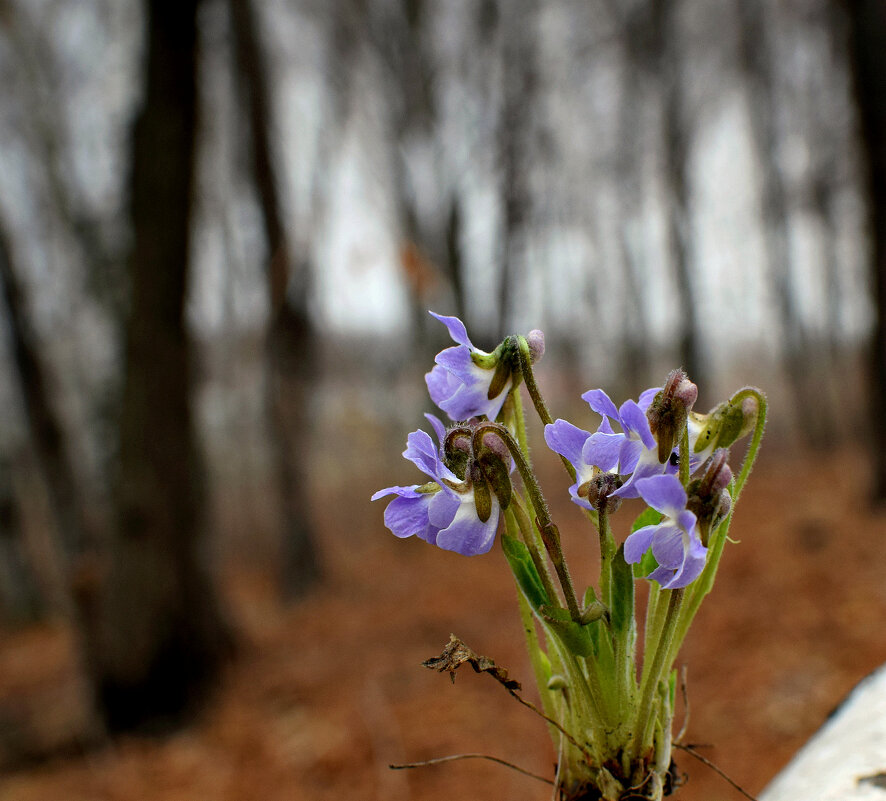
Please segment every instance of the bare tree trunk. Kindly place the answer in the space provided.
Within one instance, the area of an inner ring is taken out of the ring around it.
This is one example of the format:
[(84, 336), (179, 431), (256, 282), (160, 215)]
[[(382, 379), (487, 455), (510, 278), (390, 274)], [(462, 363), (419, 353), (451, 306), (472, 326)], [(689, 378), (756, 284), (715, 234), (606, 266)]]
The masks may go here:
[(285, 594), (290, 597), (301, 596), (319, 577), (320, 567), (313, 539), (309, 498), (309, 473), (304, 462), (310, 458), (309, 420), (307, 413), (310, 387), (317, 375), (316, 336), (311, 325), (307, 300), (309, 289), (309, 263), (302, 261), (296, 280), (296, 291), (287, 296), (292, 268), (290, 248), (283, 219), (278, 187), (274, 173), (271, 140), (271, 97), (252, 0), (230, 0), (231, 18), (241, 85), (247, 104), (253, 181), (258, 194), (269, 257), (267, 273), (271, 310), (266, 349), (265, 406), (282, 514), (282, 537), (281, 582)]
[(870, 243), (871, 282), (876, 315), (870, 353), (871, 446), (873, 450), (874, 469), (872, 493), (876, 502), (886, 501), (886, 418), (882, 406), (886, 391), (886, 8), (880, 0), (848, 0), (850, 65), (861, 130), (860, 144), (864, 158), (863, 188), (867, 205), (868, 234)]
[(528, 186), (530, 164), (527, 155), (538, 78), (534, 46), (536, 12), (534, 0), (526, 0), (518, 4), (506, 4), (499, 10), (502, 38), (503, 79), (502, 104), (499, 120), (498, 140), (503, 216), (501, 239), (501, 257), (499, 271), (499, 313), (498, 338), (508, 335), (515, 304), (515, 288), (519, 285), (520, 277), (517, 270), (520, 251), (520, 237), (525, 236), (530, 208), (530, 194)]
[(31, 325), (19, 276), (14, 260), (9, 238), (4, 227), (0, 222), (0, 281), (2, 285), (2, 300), (6, 313), (14, 361), (25, 414), (38, 465), (44, 481), (64, 553), (64, 561), (71, 565), (82, 555), (87, 545), (87, 538), (80, 493), (62, 424), (50, 400), (50, 393), (37, 337)]
[(13, 467), (9, 460), (3, 457), (0, 461), (0, 622), (7, 625), (17, 625), (37, 620), (45, 614), (47, 603), (40, 590), (26, 547), (19, 506), (11, 478)]
[[(761, 0), (739, 0), (735, 6), (738, 17), (738, 47), (740, 63), (748, 85), (748, 106), (753, 142), (760, 164), (761, 196), (761, 216), (768, 271), (773, 286), (778, 312), (778, 342), (774, 343), (779, 348), (793, 396), (795, 408), (804, 415), (798, 421), (802, 432), (813, 446), (822, 447), (827, 444), (829, 415), (823, 395), (810, 381), (810, 357), (808, 337), (797, 308), (797, 296), (788, 239), (789, 214), (787, 192), (777, 151), (776, 108), (773, 93), (774, 73), (772, 67), (773, 47)], [(815, 403), (809, 403), (810, 396), (817, 399)]]
[(90, 629), (97, 696), (110, 730), (157, 729), (180, 724), (201, 705), (231, 644), (204, 561), (204, 476), (191, 405), (193, 350), (185, 319), (197, 132), (196, 62), (198, 0), (152, 0), (147, 3), (147, 82), (144, 104), (136, 120), (132, 142), (131, 198), (134, 241), (130, 259), (131, 307), (127, 330), (124, 390), (120, 426), (120, 475), (116, 496), (117, 530), (110, 546), (110, 559)]
[(699, 335), (698, 309), (692, 265), (689, 208), (688, 154), (691, 135), (686, 117), (681, 66), (681, 45), (677, 20), (678, 7), (674, 0), (653, 0), (652, 14), (653, 40), (657, 42), (657, 73), (661, 94), (661, 137), (664, 150), (664, 172), (666, 195), (668, 252), (675, 274), (681, 310), (676, 320), (678, 327), (678, 348), (684, 368), (696, 383), (703, 384), (705, 380), (702, 350)]

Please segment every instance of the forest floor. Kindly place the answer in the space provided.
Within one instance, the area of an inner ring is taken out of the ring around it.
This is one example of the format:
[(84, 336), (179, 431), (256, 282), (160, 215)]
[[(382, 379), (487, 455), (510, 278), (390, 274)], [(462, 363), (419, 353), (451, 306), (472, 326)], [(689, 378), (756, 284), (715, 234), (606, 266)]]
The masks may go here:
[[(326, 582), (305, 600), (287, 608), (278, 603), (270, 580), (245, 559), (226, 571), (226, 596), (240, 636), (241, 648), (204, 716), (186, 730), (164, 740), (126, 738), (99, 750), (7, 770), (0, 778), (0, 801), (394, 801), (548, 801), (550, 789), (535, 781), (491, 762), (465, 761), (407, 771), (390, 771), (387, 765), (460, 753), (485, 753), (550, 777), (554, 759), (545, 726), (487, 677), (464, 672), (455, 683), (420, 666), (423, 659), (439, 654), (451, 631), (506, 668), (534, 694), (511, 581), (499, 551), (470, 559), (390, 536), (382, 526), (382, 503), (367, 505), (371, 490), (408, 478), (400, 468), (389, 477), (373, 469), (354, 479), (346, 497), (330, 496), (322, 524)], [(691, 715), (687, 739), (752, 794), (760, 791), (860, 679), (886, 660), (886, 513), (872, 513), (865, 501), (865, 462), (857, 452), (774, 458), (771, 449), (752, 477), (738, 510), (715, 589), (700, 613), (679, 661), (687, 665)], [(68, 642), (63, 626), (48, 625), (5, 635), (0, 650), (0, 728), (17, 724), (28, 737), (57, 738), (75, 715)], [(682, 801), (731, 801), (742, 797), (707, 767), (678, 752), (678, 768), (690, 778), (675, 796)], [(566, 501), (555, 508), (575, 574), (594, 567), (580, 558), (583, 518)]]

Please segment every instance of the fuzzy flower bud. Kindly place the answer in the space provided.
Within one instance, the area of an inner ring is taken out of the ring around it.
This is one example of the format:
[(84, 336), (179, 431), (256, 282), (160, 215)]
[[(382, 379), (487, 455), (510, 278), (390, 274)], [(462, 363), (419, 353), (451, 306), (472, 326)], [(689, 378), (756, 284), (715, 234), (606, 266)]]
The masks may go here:
[(529, 348), (531, 364), (535, 364), (543, 357), (545, 350), (545, 340), (543, 332), (537, 329), (532, 329), (526, 337)]
[(738, 401), (732, 400), (721, 403), (707, 414), (699, 414), (693, 413), (690, 417), (690, 440), (691, 450), (703, 458), (718, 448), (728, 447), (739, 439), (747, 435), (754, 429), (759, 411), (758, 401), (751, 395)]
[(679, 446), (680, 438), (687, 422), (688, 414), (697, 399), (698, 391), (697, 386), (689, 380), (684, 371), (677, 369), (670, 373), (663, 388), (654, 398), (647, 411), (650, 429), (658, 444), (658, 461), (662, 464), (667, 462), (675, 448)]
[(727, 463), (728, 453), (727, 449), (718, 449), (705, 464), (701, 477), (691, 482), (688, 487), (688, 495), (687, 508), (696, 515), (702, 544), (707, 545), (712, 531), (728, 513), (731, 507), (731, 499), (727, 488), (733, 477), (732, 471)]
[(592, 508), (599, 512), (614, 513), (621, 505), (623, 499), (613, 494), (623, 483), (617, 474), (597, 470), (591, 480), (580, 486), (577, 490), (578, 497), (586, 497)]

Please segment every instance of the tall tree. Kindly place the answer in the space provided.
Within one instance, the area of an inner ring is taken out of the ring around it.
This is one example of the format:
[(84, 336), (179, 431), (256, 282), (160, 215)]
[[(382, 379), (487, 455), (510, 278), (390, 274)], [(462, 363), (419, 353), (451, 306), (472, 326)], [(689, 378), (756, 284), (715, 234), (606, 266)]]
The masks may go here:
[(294, 597), (303, 594), (319, 576), (319, 561), (312, 537), (307, 462), (310, 446), (310, 429), (307, 414), (309, 388), (317, 373), (317, 340), (309, 314), (309, 265), (305, 258), (300, 261), (298, 273), (292, 282), (293, 264), (291, 246), (284, 221), (272, 150), (272, 101), (256, 11), (252, 0), (230, 0), (229, 5), (240, 86), (246, 101), (252, 182), (257, 192), (268, 253), (266, 272), (271, 311), (266, 346), (265, 405), (282, 513), (282, 586), (287, 595)]
[(228, 646), (227, 633), (204, 562), (204, 479), (191, 406), (192, 345), (184, 314), (189, 271), (197, 125), (197, 0), (146, 0), (147, 58), (143, 106), (137, 116), (132, 137), (131, 198), (133, 241), (129, 262), (131, 296), (125, 350), (125, 378), (121, 413), (119, 482), (116, 494), (116, 530), (109, 545), (109, 560), (93, 611), (89, 629), (96, 694), (110, 730), (161, 727), (178, 723), (203, 700)]
[(879, 0), (847, 0), (846, 7), (849, 17), (849, 46), (851, 74), (860, 123), (860, 143), (864, 158), (863, 189), (866, 201), (870, 257), (871, 283), (874, 298), (875, 322), (872, 338), (870, 374), (871, 420), (874, 472), (872, 489), (874, 500), (881, 502), (886, 501), (886, 418), (881, 405), (886, 393), (886, 6)]
[(537, 30), (537, 10), (534, 0), (525, 0), (518, 4), (503, 4), (498, 13), (502, 39), (502, 104), (498, 122), (498, 138), (501, 200), (503, 207), (500, 252), (497, 338), (508, 335), (515, 299), (515, 288), (519, 283), (517, 264), (521, 249), (521, 237), (525, 238), (531, 208), (529, 143), (539, 83), (536, 48)]
[[(766, 17), (773, 10), (760, 0), (738, 0), (736, 4), (739, 65), (747, 87), (750, 128), (753, 144), (760, 167), (760, 217), (769, 278), (771, 282), (778, 313), (778, 343), (797, 411), (803, 410), (802, 431), (812, 445), (824, 446), (828, 431), (826, 399), (811, 383), (809, 337), (798, 307), (797, 279), (791, 258), (789, 236), (790, 212), (788, 190), (779, 154), (778, 108), (776, 94), (775, 48), (772, 19)], [(819, 401), (811, 404), (807, 401), (814, 392)]]

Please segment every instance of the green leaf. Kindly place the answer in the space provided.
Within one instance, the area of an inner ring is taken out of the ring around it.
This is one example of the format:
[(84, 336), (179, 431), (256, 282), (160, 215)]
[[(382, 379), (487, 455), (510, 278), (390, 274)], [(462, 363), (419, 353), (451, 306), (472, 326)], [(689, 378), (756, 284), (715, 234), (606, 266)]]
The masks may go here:
[(644, 578), (654, 571), (659, 565), (650, 548), (644, 555), (641, 561), (632, 565), (632, 570), (634, 578)]
[(632, 533), (643, 527), (650, 525), (657, 525), (663, 517), (661, 513), (651, 507), (647, 507), (634, 521), (631, 527), (631, 533)]
[(506, 534), (502, 534), (502, 543), (504, 554), (519, 585), (525, 596), (535, 611), (551, 602), (547, 595), (540, 577), (527, 547), (523, 542)]
[(594, 647), (589, 630), (596, 622), (587, 626), (583, 626), (573, 621), (568, 610), (559, 607), (543, 606), (538, 610), (546, 627), (552, 631), (557, 637), (573, 654), (584, 657), (592, 655), (594, 651)]
[(632, 624), (634, 615), (634, 577), (631, 567), (626, 562), (624, 556), (624, 547), (622, 543), (612, 561), (611, 606), (610, 610), (612, 631), (614, 636), (628, 631)]

